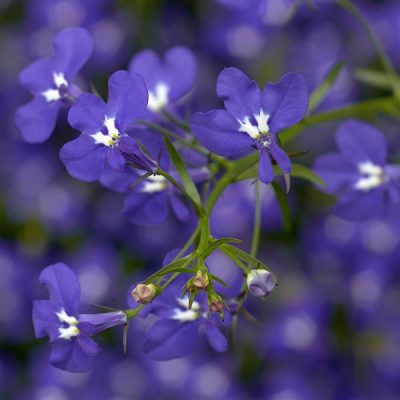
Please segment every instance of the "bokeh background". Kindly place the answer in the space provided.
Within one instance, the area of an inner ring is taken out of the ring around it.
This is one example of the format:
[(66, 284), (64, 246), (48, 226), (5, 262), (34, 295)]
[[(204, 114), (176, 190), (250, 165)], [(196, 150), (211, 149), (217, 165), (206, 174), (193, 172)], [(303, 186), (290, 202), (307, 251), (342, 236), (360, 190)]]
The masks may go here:
[[(57, 370), (48, 363), (48, 342), (34, 338), (31, 320), (32, 299), (46, 296), (37, 281), (41, 269), (52, 263), (63, 260), (79, 273), (84, 303), (124, 307), (129, 286), (152, 272), (169, 250), (184, 243), (193, 228), (193, 222), (183, 225), (172, 219), (160, 226), (135, 226), (126, 222), (121, 213), (122, 197), (96, 184), (82, 184), (69, 176), (58, 158), (59, 147), (75, 135), (61, 116), (56, 135), (43, 145), (24, 144), (13, 123), (13, 111), (30, 97), (18, 84), (18, 72), (32, 60), (50, 53), (53, 34), (67, 26), (84, 26), (94, 35), (95, 51), (82, 76), (104, 94), (109, 73), (125, 67), (135, 51), (149, 47), (161, 52), (179, 43), (194, 49), (198, 63), (198, 78), (187, 110), (207, 110), (218, 104), (214, 81), (224, 66), (237, 66), (262, 84), (275, 80), (286, 71), (297, 71), (305, 75), (310, 91), (318, 85), (331, 66), (342, 60), (346, 66), (318, 112), (360, 100), (387, 95), (386, 87), (371, 87), (355, 78), (358, 68), (380, 68), (372, 47), (355, 20), (330, 0), (314, 0), (315, 10), (302, 3), (296, 10), (292, 0), (269, 0), (266, 14), (258, 14), (255, 7), (231, 7), (246, 1), (212, 0), (0, 0), (0, 399), (55, 400), (83, 399), (110, 400), (149, 399), (393, 400), (400, 399), (400, 213), (353, 224), (329, 213), (334, 200), (318, 192), (310, 184), (294, 180), (290, 196), (293, 229), (285, 233), (273, 193), (267, 186), (262, 189), (263, 230), (259, 256), (280, 276), (280, 285), (265, 302), (249, 300), (247, 308), (257, 321), (241, 316), (231, 350), (225, 354), (215, 354), (202, 341), (191, 357), (164, 362), (151, 361), (140, 349), (149, 321), (137, 319), (131, 324), (127, 355), (122, 353), (121, 330), (99, 337), (103, 350), (92, 373), (73, 374)], [(249, 241), (252, 235), (253, 193), (251, 184), (239, 183), (228, 189), (216, 207), (211, 224), (215, 235), (235, 236)], [(361, 0), (357, 1), (396, 66), (400, 68), (400, 1)], [(338, 123), (329, 123), (303, 132), (291, 147), (309, 152), (298, 161), (310, 166), (316, 156), (333, 148), (332, 136)], [(387, 135), (393, 158), (400, 150), (400, 128), (398, 121), (381, 118), (373, 122)], [(215, 254), (209, 266), (225, 279), (234, 281), (238, 273), (223, 256)]]

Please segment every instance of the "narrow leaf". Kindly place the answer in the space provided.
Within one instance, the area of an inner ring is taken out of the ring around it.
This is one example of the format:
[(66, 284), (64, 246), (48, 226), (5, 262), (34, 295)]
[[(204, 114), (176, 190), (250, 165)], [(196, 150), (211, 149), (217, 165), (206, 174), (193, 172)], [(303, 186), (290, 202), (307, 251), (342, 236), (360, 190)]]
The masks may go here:
[(231, 286), (219, 277), (213, 274), (209, 274), (212, 279), (218, 282), (224, 286), (229, 288)]
[(290, 211), (288, 199), (287, 195), (284, 192), (280, 185), (276, 182), (272, 182), (271, 184), (275, 192), (276, 197), (281, 210), (282, 220), (283, 218), (283, 223), (285, 231), (290, 231), (291, 229), (291, 224)]
[(212, 253), (216, 250), (222, 245), (226, 243), (240, 243), (243, 241), (242, 240), (230, 237), (224, 237), (226, 238), (222, 238), (218, 239), (211, 243), (203, 254), (202, 256), (204, 259), (206, 258)]
[(292, 170), (291, 175), (294, 177), (304, 179), (310, 181), (310, 182), (323, 187), (325, 186), (325, 184), (323, 180), (309, 168), (300, 164), (294, 163), (292, 165)]
[(187, 193), (192, 200), (195, 204), (200, 205), (201, 201), (199, 194), (195, 185), (190, 175), (187, 170), (183, 160), (168, 137), (164, 137), (164, 141), (168, 152), (171, 159), (181, 179), (183, 185)]
[(313, 92), (311, 95), (309, 105), (309, 113), (315, 109), (324, 99), (334, 84), (338, 76), (342, 70), (344, 66), (344, 62), (340, 62), (331, 67), (330, 69), (321, 83)]
[(383, 72), (370, 70), (366, 69), (357, 69), (354, 74), (357, 79), (362, 82), (370, 86), (378, 88), (387, 89), (391, 89), (391, 81), (387, 74)]

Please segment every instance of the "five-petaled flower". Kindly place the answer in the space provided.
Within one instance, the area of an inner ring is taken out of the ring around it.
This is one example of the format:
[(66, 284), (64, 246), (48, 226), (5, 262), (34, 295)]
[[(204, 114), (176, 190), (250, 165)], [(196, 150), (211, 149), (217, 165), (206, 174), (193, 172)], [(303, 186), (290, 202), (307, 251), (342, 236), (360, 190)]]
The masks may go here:
[[(163, 61), (153, 50), (147, 49), (143, 50), (134, 56), (130, 62), (128, 70), (132, 73), (137, 73), (143, 77), (149, 92), (149, 98), (147, 108), (152, 113), (157, 113), (169, 107), (170, 105), (175, 103), (188, 93), (192, 87), (195, 79), (196, 67), (196, 62), (193, 53), (185, 47), (181, 46), (177, 46), (170, 49), (165, 55)], [(151, 114), (147, 117), (151, 118)]]
[(93, 49), (92, 39), (87, 31), (82, 28), (67, 28), (58, 33), (53, 41), (54, 56), (35, 61), (23, 70), (20, 75), (20, 82), (34, 97), (31, 101), (21, 107), (16, 111), (15, 118), (16, 125), (27, 142), (36, 143), (43, 142), (49, 138), (54, 129), (59, 111), (62, 105), (69, 105), (73, 99), (79, 96), (82, 91), (73, 83), (76, 75), (89, 58)]
[(265, 183), (270, 183), (274, 175), (272, 160), (278, 164), (283, 173), (287, 174), (291, 172), (291, 163), (289, 158), (279, 145), (277, 135), (281, 131), (300, 121), (304, 116), (308, 107), (308, 93), (304, 79), (301, 75), (294, 73), (289, 73), (283, 76), (279, 82), (267, 84), (262, 93), (255, 81), (251, 81), (239, 70), (235, 68), (227, 68), (219, 74), (217, 85), (217, 95), (223, 99), (226, 110), (213, 110), (207, 113), (197, 113), (192, 116), (191, 124), (193, 133), (202, 144), (211, 151), (226, 157), (237, 157), (247, 153), (255, 147), (260, 153), (259, 172), (260, 180)]
[(387, 164), (387, 142), (385, 136), (378, 130), (372, 126), (358, 121), (347, 121), (340, 126), (335, 137), (339, 153), (332, 153), (321, 156), (316, 161), (314, 167), (315, 172), (324, 180), (327, 186), (323, 190), (330, 194), (335, 194), (339, 196), (338, 202), (334, 209), (335, 214), (348, 220), (358, 220), (381, 215), (390, 204), (397, 204), (400, 199), (400, 166)]
[(80, 286), (76, 274), (64, 264), (58, 263), (44, 269), (40, 276), (40, 282), (46, 285), (49, 291), (49, 300), (35, 300), (33, 304), (33, 321), (36, 337), (42, 337), (49, 336), (51, 347), (50, 361), (55, 367), (72, 372), (84, 372), (91, 368), (92, 357), (100, 351), (99, 345), (90, 337), (113, 326), (125, 324), (127, 320), (126, 314), (122, 311), (111, 312), (96, 314), (79, 314)]
[(101, 178), (105, 164), (113, 169), (122, 170), (127, 162), (132, 162), (139, 158), (145, 160), (144, 165), (148, 161), (135, 138), (129, 136), (128, 131), (132, 127), (134, 122), (146, 109), (148, 97), (147, 90), (142, 78), (136, 74), (131, 74), (126, 71), (117, 71), (110, 78), (108, 83), (109, 97), (107, 105), (99, 96), (88, 93), (82, 94), (69, 111), (68, 118), (70, 125), (82, 133), (78, 138), (65, 144), (61, 150), (60, 157), (71, 176), (84, 181), (95, 181)]

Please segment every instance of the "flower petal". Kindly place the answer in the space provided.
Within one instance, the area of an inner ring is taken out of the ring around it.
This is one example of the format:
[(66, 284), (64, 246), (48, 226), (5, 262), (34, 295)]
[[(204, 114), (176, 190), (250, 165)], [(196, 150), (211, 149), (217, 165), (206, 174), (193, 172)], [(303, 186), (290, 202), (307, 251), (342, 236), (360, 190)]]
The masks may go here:
[(376, 164), (381, 166), (385, 165), (387, 157), (387, 142), (385, 136), (377, 129), (370, 125), (355, 120), (353, 121), (347, 121), (340, 126), (335, 136), (337, 145), (340, 151), (348, 160), (358, 164), (359, 162), (371, 161)]
[(204, 325), (204, 331), (208, 341), (210, 345), (215, 351), (219, 352), (223, 352), (227, 351), (228, 345), (227, 339), (226, 338), (218, 328), (213, 324), (207, 321), (206, 321)]
[(105, 159), (109, 149), (102, 145), (96, 145), (92, 137), (88, 135), (82, 134), (78, 138), (67, 143), (63, 146), (60, 152), (60, 159), (64, 164), (69, 174), (73, 177), (82, 181), (91, 182), (98, 180), (102, 172)]
[[(72, 270), (66, 265), (62, 263), (58, 263), (47, 267), (40, 273), (39, 282), (47, 286), (49, 293), (49, 301), (54, 311), (57, 312), (64, 308), (67, 314), (71, 316), (77, 316), (80, 297), (80, 286), (78, 278), (74, 271)], [(44, 310), (36, 310), (40, 312)]]
[(143, 349), (151, 358), (161, 361), (184, 357), (193, 351), (196, 344), (198, 333), (198, 322), (182, 322), (166, 318), (158, 321), (150, 327), (144, 344)]
[[(92, 359), (91, 355), (93, 354), (94, 346), (92, 349), (84, 340), (84, 345), (86, 349), (90, 348), (90, 353), (85, 352), (80, 343), (75, 339), (70, 340), (60, 339), (51, 342), (51, 349), (50, 360), (51, 364), (58, 368), (71, 372), (85, 372), (90, 370), (92, 366)], [(88, 338), (92, 341), (92, 339)]]
[(203, 146), (209, 150), (225, 157), (237, 157), (246, 154), (252, 150), (253, 141), (247, 134), (238, 131), (239, 124), (226, 110), (214, 110), (207, 113), (197, 113), (193, 115), (191, 122), (191, 126), (193, 133)]
[(328, 193), (334, 194), (336, 193), (345, 186), (356, 181), (359, 177), (357, 171), (351, 161), (339, 154), (332, 153), (330, 154), (326, 154), (318, 158), (315, 162), (313, 169), (324, 181), (327, 186), (321, 189)]
[(54, 310), (49, 301), (47, 300), (34, 300), (33, 305), (32, 317), (35, 333), (35, 337), (40, 338), (47, 336), (49, 336), (51, 340), (57, 339), (59, 333), (60, 322), (55, 313), (59, 310)]
[(53, 47), (54, 45), (54, 56), (53, 63), (57, 73), (62, 72), (70, 83), (73, 81), (76, 75), (81, 68), (87, 61), (91, 55), (93, 50), (93, 41), (90, 35), (86, 29), (78, 27), (65, 28), (57, 34), (54, 40)]
[(295, 73), (287, 73), (276, 83), (271, 83), (267, 84), (262, 93), (261, 105), (264, 112), (270, 115), (270, 129), (272, 133), (276, 133), (293, 125), (302, 120), (306, 113), (308, 108), (308, 100), (309, 96), (305, 80), (302, 75)]
[(19, 78), (21, 85), (35, 95), (41, 94), (44, 91), (54, 86), (53, 69), (52, 60), (48, 58), (44, 58), (36, 61), (27, 66), (24, 70), (20, 73)]
[(259, 171), (259, 177), (262, 183), (268, 184), (272, 181), (274, 177), (274, 173), (271, 161), (268, 153), (264, 149), (260, 149)]
[(243, 72), (236, 68), (226, 68), (218, 75), (217, 86), (217, 96), (223, 99), (226, 109), (236, 118), (242, 120), (247, 116), (249, 117), (259, 113), (261, 104), (260, 101), (261, 96), (259, 87), (255, 81), (251, 81)]
[(188, 208), (186, 206), (176, 194), (171, 194), (169, 198), (171, 206), (175, 215), (179, 221), (183, 222), (187, 222), (188, 221), (190, 216)]
[(131, 192), (125, 197), (124, 206), (124, 213), (129, 219), (133, 223), (141, 225), (154, 224), (159, 224), (165, 221), (168, 215), (167, 193), (163, 192), (150, 195), (145, 193)]
[(277, 142), (276, 138), (272, 138), (270, 148), (271, 155), (278, 165), (283, 173), (287, 174), (291, 172), (292, 168), (291, 162), (289, 157), (279, 145)]
[(118, 148), (112, 148), (107, 152), (107, 156), (106, 158), (109, 165), (113, 168), (119, 170), (123, 170), (125, 163), (125, 159)]
[(145, 110), (147, 106), (148, 96), (148, 91), (142, 78), (139, 75), (120, 70), (114, 73), (110, 78), (108, 83), (109, 91), (109, 98), (106, 109), (106, 115), (109, 117), (115, 117), (118, 124), (118, 128), (122, 131), (124, 131), (132, 125), (135, 119), (141, 115)]
[(103, 126), (106, 106), (102, 99), (99, 97), (90, 93), (84, 93), (78, 98), (69, 111), (68, 116), (68, 121), (71, 126), (82, 133), (89, 134), (94, 134), (99, 131)]
[(31, 101), (17, 109), (15, 116), (15, 123), (22, 135), (25, 141), (32, 143), (41, 143), (47, 140), (52, 134), (56, 124), (58, 114), (61, 104), (59, 101), (51, 102), (52, 103), (47, 102), (43, 96), (39, 95), (34, 97)]

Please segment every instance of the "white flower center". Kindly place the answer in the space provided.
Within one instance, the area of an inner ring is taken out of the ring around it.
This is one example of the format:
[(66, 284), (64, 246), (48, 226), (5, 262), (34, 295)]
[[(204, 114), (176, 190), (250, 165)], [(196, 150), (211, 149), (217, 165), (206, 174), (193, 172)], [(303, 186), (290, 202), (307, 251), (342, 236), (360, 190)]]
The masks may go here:
[(155, 85), (154, 91), (149, 91), (148, 105), (147, 108), (151, 111), (156, 113), (162, 110), (168, 105), (169, 97), (168, 95), (170, 90), (169, 86), (162, 82), (160, 82)]
[(160, 192), (166, 189), (167, 185), (167, 180), (165, 177), (158, 175), (154, 175), (149, 177), (148, 177), (144, 183), (140, 191), (141, 192), (151, 194), (155, 193)]
[(60, 322), (69, 326), (65, 327), (61, 327), (58, 329), (59, 333), (58, 337), (62, 339), (69, 340), (73, 337), (74, 337), (78, 336), (80, 332), (77, 326), (79, 323), (77, 319), (73, 316), (68, 315), (65, 310), (64, 308), (59, 311), (56, 314)]
[(259, 114), (255, 114), (254, 117), (258, 125), (253, 125), (251, 121), (249, 116), (247, 116), (242, 120), (237, 119), (240, 125), (239, 131), (246, 133), (253, 139), (258, 139), (262, 135), (267, 135), (269, 132), (269, 127), (268, 122), (270, 118), (270, 115), (265, 113), (261, 108)]
[(178, 298), (176, 299), (180, 307), (174, 308), (173, 310), (174, 314), (171, 318), (175, 320), (178, 320), (182, 322), (193, 321), (197, 319), (201, 316), (200, 313), (200, 306), (198, 302), (194, 301), (192, 305), (191, 309), (189, 309), (189, 299), (187, 296), (184, 298)]
[(59, 73), (53, 72), (53, 81), (56, 88), (50, 88), (43, 92), (42, 93), (48, 103), (49, 102), (56, 101), (62, 98), (62, 94), (61, 94), (60, 90), (62, 87), (67, 88), (68, 86), (68, 82), (67, 82), (63, 73)]
[(116, 145), (120, 136), (120, 134), (118, 130), (115, 125), (115, 118), (105, 116), (104, 125), (107, 131), (107, 134), (102, 133), (104, 132), (99, 131), (94, 134), (91, 135), (93, 138), (96, 144), (103, 144), (103, 145), (108, 147), (112, 147)]
[(375, 164), (370, 161), (362, 162), (358, 166), (359, 173), (362, 175), (357, 181), (354, 185), (354, 189), (364, 191), (366, 192), (378, 187), (385, 181), (385, 177), (383, 168)]

